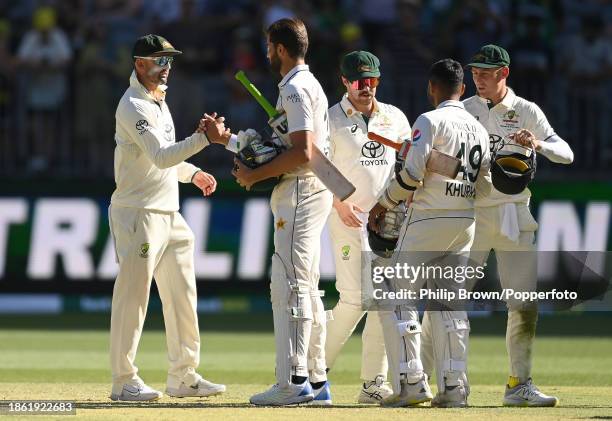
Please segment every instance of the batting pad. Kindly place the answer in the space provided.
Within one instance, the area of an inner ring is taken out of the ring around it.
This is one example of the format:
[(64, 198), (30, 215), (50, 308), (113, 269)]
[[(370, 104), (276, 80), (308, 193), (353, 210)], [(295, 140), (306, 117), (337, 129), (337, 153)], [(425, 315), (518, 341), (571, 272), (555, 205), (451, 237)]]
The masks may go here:
[(395, 395), (401, 392), (401, 379), (404, 378), (410, 383), (414, 383), (421, 379), (423, 372), (423, 367), (420, 358), (420, 337), (421, 327), (418, 321), (418, 314), (416, 310), (398, 310), (394, 311), (379, 311), (379, 315), (383, 328), (389, 371), (390, 382)]
[(467, 376), (467, 359), (469, 340), (469, 323), (466, 311), (429, 311), (428, 317), (430, 322), (431, 340), (433, 351), (438, 390), (439, 392), (443, 392), (447, 386), (455, 386), (463, 383), (467, 391), (468, 389)]
[(308, 377), (307, 353), (307, 344), (311, 334), (313, 316), (310, 295), (307, 287), (301, 287), (287, 276), (284, 265), (279, 255), (275, 253), (272, 257), (271, 280), (271, 298), (273, 314), (276, 349), (276, 375), (278, 384), (282, 386), (290, 383), (292, 375)]

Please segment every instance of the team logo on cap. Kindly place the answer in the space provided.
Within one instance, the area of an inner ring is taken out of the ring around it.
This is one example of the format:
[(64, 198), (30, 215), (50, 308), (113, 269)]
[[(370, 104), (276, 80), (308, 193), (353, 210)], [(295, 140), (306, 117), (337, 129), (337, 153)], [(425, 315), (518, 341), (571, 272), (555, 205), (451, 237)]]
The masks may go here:
[(473, 61), (484, 61), (486, 60), (486, 56), (484, 54), (480, 53), (478, 54), (477, 54), (473, 57)]
[(417, 142), (421, 137), (421, 133), (419, 129), (415, 129), (413, 133), (412, 140), (413, 142)]
[(361, 72), (371, 72), (372, 70), (372, 68), (370, 66), (366, 65), (361, 65), (358, 67), (358, 71)]

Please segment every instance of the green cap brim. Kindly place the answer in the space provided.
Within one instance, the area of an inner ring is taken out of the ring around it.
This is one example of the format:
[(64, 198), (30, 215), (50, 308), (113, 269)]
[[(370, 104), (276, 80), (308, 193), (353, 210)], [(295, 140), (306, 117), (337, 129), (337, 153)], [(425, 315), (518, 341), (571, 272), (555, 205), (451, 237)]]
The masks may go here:
[(375, 71), (371, 72), (366, 72), (360, 73), (356, 75), (351, 75), (350, 77), (345, 75), (345, 79), (346, 78), (351, 82), (361, 79), (365, 78), (374, 77), (380, 77), (381, 74), (380, 71)]
[(181, 51), (173, 49), (171, 50), (165, 50), (157, 52), (152, 54), (151, 57), (164, 56), (171, 56), (178, 55), (182, 54), (182, 51)]
[(508, 65), (500, 64), (495, 64), (477, 63), (470, 63), (465, 67), (473, 67), (490, 69), (491, 68), (496, 68), (505, 67)]

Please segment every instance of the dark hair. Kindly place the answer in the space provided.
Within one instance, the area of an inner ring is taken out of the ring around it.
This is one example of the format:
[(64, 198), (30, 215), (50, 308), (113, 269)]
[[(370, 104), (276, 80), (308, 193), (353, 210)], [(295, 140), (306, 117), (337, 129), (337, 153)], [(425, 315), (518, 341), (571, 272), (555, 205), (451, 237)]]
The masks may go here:
[(289, 56), (295, 59), (304, 59), (308, 48), (308, 37), (305, 25), (299, 18), (285, 18), (276, 21), (269, 26), (266, 32), (270, 42), (274, 44), (282, 44), (288, 52)]
[(463, 68), (460, 63), (452, 59), (447, 58), (434, 63), (431, 67), (429, 77), (431, 82), (443, 87), (449, 94), (460, 91), (463, 81), (464, 75)]

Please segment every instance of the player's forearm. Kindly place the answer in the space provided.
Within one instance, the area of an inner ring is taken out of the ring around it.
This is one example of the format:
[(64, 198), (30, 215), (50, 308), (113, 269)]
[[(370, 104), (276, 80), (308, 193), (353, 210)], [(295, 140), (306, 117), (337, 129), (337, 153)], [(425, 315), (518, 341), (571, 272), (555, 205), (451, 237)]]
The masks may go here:
[(310, 152), (306, 147), (301, 148), (295, 146), (282, 153), (269, 163), (261, 166), (253, 170), (253, 178), (257, 181), (263, 180), (268, 178), (277, 177), (290, 172), (303, 165), (307, 164), (310, 159)]
[(574, 155), (568, 143), (558, 136), (554, 134), (551, 138), (540, 142), (540, 146), (538, 152), (552, 162), (564, 164), (572, 164), (574, 157)]
[[(179, 164), (200, 151), (209, 144), (209, 143), (205, 135), (197, 133), (194, 133), (193, 135), (180, 142), (179, 142), (159, 148), (151, 147), (148, 155), (154, 165), (161, 169), (169, 168)], [(158, 143), (154, 140), (153, 144)]]
[(391, 180), (389, 184), (379, 199), (380, 204), (387, 209), (391, 209), (397, 206), (402, 201), (409, 202), (417, 188), (421, 185), (421, 181), (416, 180), (410, 176), (405, 168), (399, 172), (395, 178)]

